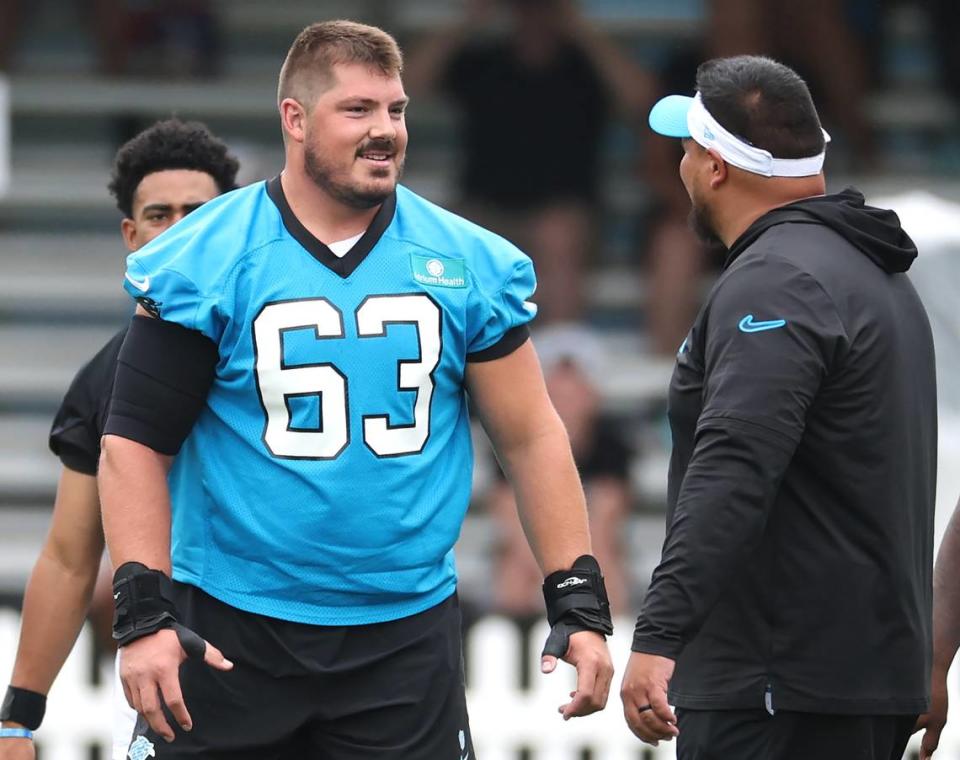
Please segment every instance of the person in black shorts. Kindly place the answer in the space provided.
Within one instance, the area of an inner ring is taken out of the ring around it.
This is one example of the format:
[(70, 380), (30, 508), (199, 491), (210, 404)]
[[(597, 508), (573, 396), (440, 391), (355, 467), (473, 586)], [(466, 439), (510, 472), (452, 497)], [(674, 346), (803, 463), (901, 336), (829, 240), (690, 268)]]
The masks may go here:
[[(76, 639), (92, 598), (104, 547), (96, 476), (100, 451), (100, 440), (108, 411), (118, 353), (126, 332), (126, 327), (109, 340), (74, 377), (53, 421), (48, 444), (62, 463), (52, 521), (46, 541), (32, 573), (24, 598), (21, 636), (8, 696), (1, 714), (4, 728), (33, 730), (39, 725), (46, 695)], [(199, 123), (171, 119), (154, 124), (123, 146), (117, 154), (109, 188), (122, 214), (121, 233), (129, 251), (137, 250), (203, 203), (235, 187), (238, 163), (224, 144)], [(0, 760), (25, 760), (35, 756), (31, 738), (24, 736), (0, 740)], [(123, 760), (126, 750), (115, 749), (115, 756)]]
[(147, 248), (130, 256), (123, 287), (139, 304), (120, 354), (99, 472), (105, 532), (113, 564), (121, 679), (131, 704), (142, 716), (130, 757), (230, 759), (300, 757), (334, 760), (474, 760), (461, 672), (457, 579), (453, 551), (471, 497), (472, 451), (466, 390), (505, 464), (541, 565), (550, 629), (541, 669), (551, 672), (561, 659), (577, 668), (577, 689), (559, 711), (567, 719), (603, 709), (613, 668), (604, 637), (613, 630), (599, 566), (593, 557), (584, 498), (564, 428), (546, 392), (529, 333), (535, 279), (530, 259), (506, 240), (437, 206), (400, 184), (408, 140), (401, 50), (386, 31), (342, 19), (311, 24), (294, 39), (279, 75), (277, 103), (284, 141), (283, 171), (210, 203)]

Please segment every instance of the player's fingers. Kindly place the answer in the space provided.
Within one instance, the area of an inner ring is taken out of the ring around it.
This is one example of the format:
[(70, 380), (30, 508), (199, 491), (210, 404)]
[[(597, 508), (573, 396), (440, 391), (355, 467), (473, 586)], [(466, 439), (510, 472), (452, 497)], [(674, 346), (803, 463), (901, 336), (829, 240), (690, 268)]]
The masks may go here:
[(586, 658), (577, 663), (577, 686), (575, 694), (571, 702), (564, 706), (561, 711), (565, 720), (578, 716), (588, 715), (599, 710), (602, 706), (598, 701), (597, 679), (598, 669), (596, 661), (591, 658)]
[(938, 747), (940, 738), (940, 729), (928, 728), (924, 734), (921, 743), (920, 760), (930, 760), (934, 753)]
[(160, 689), (164, 703), (177, 723), (186, 731), (190, 731), (192, 727), (192, 720), (185, 703), (180, 686), (178, 672), (176, 671), (167, 676), (160, 684)]
[[(676, 723), (676, 719), (666, 701), (666, 694), (662, 689), (655, 687), (650, 687), (640, 696), (625, 701), (625, 711), (631, 728), (634, 724), (642, 729), (642, 733), (635, 731), (642, 738), (646, 735), (658, 740), (671, 738), (679, 733)], [(642, 698), (642, 702), (635, 701)]]
[(207, 645), (204, 639), (191, 629), (179, 623), (175, 623), (171, 626), (177, 637), (180, 646), (187, 658), (204, 660)]
[(205, 642), (205, 652), (203, 656), (204, 662), (208, 665), (216, 669), (223, 671), (230, 671), (234, 666), (233, 662), (227, 659), (219, 649), (208, 642)]
[(133, 695), (134, 693), (128, 683), (126, 678), (121, 677), (120, 681), (124, 695), (128, 705), (137, 712), (139, 712), (137, 703)]
[(644, 710), (648, 711), (650, 709), (648, 705), (643, 705), (638, 707), (632, 699), (624, 699), (623, 704), (625, 721), (632, 732), (643, 741), (658, 747), (659, 736), (641, 720), (641, 716)]
[[(541, 654), (543, 672), (551, 672), (556, 667), (557, 659), (565, 657), (570, 647), (570, 629), (568, 625), (562, 622), (558, 622), (552, 626), (549, 632)], [(551, 665), (550, 670), (545, 669), (548, 665), (548, 661)]]
[(658, 688), (653, 688), (648, 691), (652, 713), (659, 719), (665, 723), (672, 724), (674, 728), (677, 720), (675, 715), (668, 704), (666, 692), (662, 689)]
[(168, 742), (172, 742), (174, 738), (174, 733), (162, 711), (160, 690), (156, 681), (152, 679), (145, 679), (141, 684), (139, 692), (140, 712), (154, 731)]

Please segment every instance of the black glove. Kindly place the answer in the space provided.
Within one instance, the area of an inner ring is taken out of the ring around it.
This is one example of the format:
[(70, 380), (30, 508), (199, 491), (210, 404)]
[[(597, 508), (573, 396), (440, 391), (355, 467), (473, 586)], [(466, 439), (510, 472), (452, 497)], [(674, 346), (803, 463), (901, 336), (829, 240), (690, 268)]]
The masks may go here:
[(547, 609), (547, 617), (551, 627), (542, 654), (561, 658), (567, 653), (571, 634), (582, 631), (594, 631), (605, 636), (612, 634), (613, 629), (608, 600), (601, 570), (595, 558), (590, 555), (583, 555), (575, 561), (572, 568), (551, 573), (544, 581), (543, 591)]

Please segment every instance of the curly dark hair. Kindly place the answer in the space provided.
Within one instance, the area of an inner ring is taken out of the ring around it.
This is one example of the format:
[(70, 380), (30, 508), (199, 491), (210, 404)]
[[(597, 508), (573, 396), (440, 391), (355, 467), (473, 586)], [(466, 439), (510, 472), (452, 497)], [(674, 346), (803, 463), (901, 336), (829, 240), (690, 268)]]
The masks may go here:
[(199, 122), (184, 122), (174, 117), (156, 123), (131, 139), (118, 150), (108, 188), (116, 200), (117, 207), (128, 218), (133, 216), (133, 197), (138, 186), (146, 175), (159, 171), (177, 169), (187, 169), (205, 172), (213, 178), (222, 193), (236, 188), (236, 179), (239, 163), (222, 141), (213, 135), (205, 125)]

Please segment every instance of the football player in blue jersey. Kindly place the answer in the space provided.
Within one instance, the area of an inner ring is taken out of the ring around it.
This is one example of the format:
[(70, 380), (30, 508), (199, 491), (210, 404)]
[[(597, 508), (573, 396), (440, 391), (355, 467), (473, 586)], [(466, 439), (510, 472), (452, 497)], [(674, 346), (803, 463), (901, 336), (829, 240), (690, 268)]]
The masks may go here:
[(542, 660), (545, 673), (561, 658), (577, 667), (577, 690), (560, 711), (565, 719), (604, 707), (613, 670), (604, 638), (612, 629), (600, 568), (592, 557), (583, 495), (565, 431), (548, 398), (528, 331), (535, 280), (530, 260), (505, 240), (428, 202), (399, 184), (407, 143), (401, 52), (383, 30), (343, 20), (310, 25), (294, 41), (279, 76), (278, 101), (285, 146), (285, 167), (277, 177), (220, 197), (129, 259), (124, 286), (140, 302), (121, 353), (100, 468), (105, 530), (113, 562), (122, 681), (129, 701), (142, 716), (131, 749), (163, 758), (361, 758), (426, 760), (474, 758), (465, 702), (453, 548), (469, 501), (472, 464), (467, 392), (512, 483), (531, 545), (545, 574), (544, 592), (551, 629)]
[[(20, 639), (10, 683), (0, 713), (0, 760), (31, 760), (36, 756), (30, 733), (41, 725), (46, 705), (46, 695), (69, 654), (91, 604), (104, 544), (96, 477), (102, 431), (106, 420), (118, 354), (126, 331), (126, 327), (109, 340), (75, 376), (55, 416), (48, 443), (62, 464), (49, 532), (25, 591)], [(123, 217), (120, 230), (129, 251), (137, 250), (210, 199), (235, 188), (238, 163), (222, 141), (213, 136), (203, 124), (170, 119), (153, 124), (121, 147), (117, 153), (109, 188)], [(125, 760), (134, 721), (133, 715), (120, 698), (114, 721), (113, 760)], [(112, 609), (112, 601), (107, 595), (105, 601)]]

